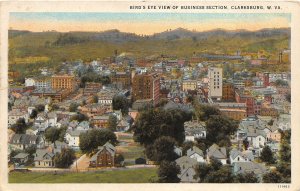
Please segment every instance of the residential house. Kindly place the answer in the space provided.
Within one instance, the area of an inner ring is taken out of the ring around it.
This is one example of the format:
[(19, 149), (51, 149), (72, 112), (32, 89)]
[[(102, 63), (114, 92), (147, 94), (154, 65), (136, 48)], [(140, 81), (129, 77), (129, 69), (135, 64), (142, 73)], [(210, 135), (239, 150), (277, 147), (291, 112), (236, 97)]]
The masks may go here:
[(199, 182), (199, 178), (194, 179), (196, 178), (194, 177), (196, 174), (195, 167), (199, 164), (196, 160), (186, 156), (183, 156), (175, 160), (176, 164), (180, 167), (180, 174), (178, 174), (178, 178), (179, 177), (181, 182), (184, 183), (195, 183)]
[(280, 142), (281, 140), (281, 134), (279, 130), (278, 129), (272, 132), (267, 133), (267, 141), (271, 141)]
[(182, 155), (182, 148), (180, 147), (174, 146), (174, 151), (177, 155), (181, 157)]
[(194, 146), (188, 150), (187, 151), (187, 156), (191, 158), (197, 160), (195, 161), (200, 162), (205, 163), (206, 162), (204, 156), (203, 151), (197, 147), (195, 146)]
[(89, 122), (87, 121), (83, 121), (81, 122), (77, 125), (76, 130), (89, 130), (90, 126), (89, 127)]
[(34, 123), (34, 127), (35, 126), (39, 128), (39, 131), (44, 132), (45, 132), (45, 131), (49, 126), (49, 121), (47, 116), (46, 113), (39, 113), (35, 119)]
[(107, 128), (108, 125), (109, 115), (104, 115), (100, 116), (94, 116), (90, 118), (91, 124), (93, 124), (94, 127), (99, 128)]
[(230, 152), (230, 163), (233, 164), (235, 162), (243, 162), (254, 161), (254, 157), (252, 152), (248, 150), (246, 151), (238, 151), (240, 150), (233, 148)]
[(123, 132), (128, 130), (130, 128), (130, 124), (125, 120), (124, 119), (120, 121), (117, 125), (117, 131)]
[(21, 164), (25, 164), (27, 162), (29, 158), (29, 154), (27, 153), (26, 153), (20, 152), (22, 153), (18, 153), (16, 156), (12, 157), (12, 162)]
[(18, 109), (17, 109), (10, 111), (8, 114), (8, 126), (10, 126), (16, 123), (18, 120), (23, 118), (27, 124), (28, 122), (29, 116), (27, 112), (28, 111), (22, 111)]
[(266, 137), (263, 131), (257, 131), (253, 132), (248, 132), (247, 135), (247, 140), (249, 141), (249, 145), (252, 147), (256, 148), (260, 148), (264, 147), (267, 140), (266, 141)]
[(14, 150), (23, 150), (32, 145), (34, 145), (38, 148), (43, 148), (44, 146), (44, 141), (42, 137), (40, 136), (33, 135), (21, 134), (14, 134), (10, 141), (10, 144)]
[(79, 149), (79, 144), (80, 142), (79, 137), (81, 133), (88, 132), (85, 130), (67, 130), (66, 135), (65, 133), (65, 138), (66, 142), (68, 145), (70, 147), (74, 149)]
[(206, 137), (206, 126), (204, 122), (193, 121), (189, 121), (184, 123), (185, 135), (185, 141), (193, 141), (193, 142), (197, 139), (205, 139)]
[(250, 161), (246, 161), (248, 162), (235, 162), (233, 165), (233, 173), (236, 175), (242, 173), (250, 173), (252, 172), (258, 177), (259, 181), (262, 181), (262, 178), (263, 176), (267, 171), (266, 167), (261, 164)]
[(90, 160), (90, 166), (93, 167), (111, 167), (115, 166), (115, 160), (116, 150), (114, 146), (108, 142), (102, 146), (98, 147), (99, 151), (98, 149), (97, 153), (92, 156)]
[(56, 155), (52, 152), (46, 149), (37, 149), (36, 153), (34, 155), (34, 163), (35, 167), (41, 167), (46, 168), (53, 167), (55, 166), (54, 161), (54, 157)]
[(223, 165), (227, 164), (227, 155), (226, 148), (224, 147), (220, 147), (216, 144), (213, 144), (212, 146), (208, 148), (206, 154), (207, 152), (207, 162), (210, 163), (210, 159), (213, 158), (218, 159)]
[(57, 122), (57, 114), (54, 112), (49, 112), (48, 114), (47, 112), (48, 122), (48, 126), (51, 127), (55, 127)]

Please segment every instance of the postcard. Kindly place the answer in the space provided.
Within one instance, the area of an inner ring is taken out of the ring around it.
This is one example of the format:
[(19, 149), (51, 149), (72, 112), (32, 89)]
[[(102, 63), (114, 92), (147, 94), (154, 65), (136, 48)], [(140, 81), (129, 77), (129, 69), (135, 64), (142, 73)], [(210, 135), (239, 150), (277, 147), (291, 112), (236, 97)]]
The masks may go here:
[(0, 66), (1, 134), (0, 180), (1, 190), (140, 190), (221, 190), (300, 190), (299, 177), (299, 125), (300, 107), (299, 74), (300, 6), (299, 2), (269, 1), (237, 1), (233, 2), (201, 1), (126, 1), (5, 1), (0, 3), (1, 13), (1, 62)]

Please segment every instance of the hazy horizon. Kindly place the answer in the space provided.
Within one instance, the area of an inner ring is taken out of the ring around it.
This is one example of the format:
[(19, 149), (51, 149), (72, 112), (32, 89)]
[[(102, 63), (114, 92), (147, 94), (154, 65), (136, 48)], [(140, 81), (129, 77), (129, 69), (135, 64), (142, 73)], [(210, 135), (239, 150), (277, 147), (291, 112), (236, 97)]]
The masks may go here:
[(10, 14), (9, 30), (26, 30), (34, 32), (56, 31), (59, 32), (100, 32), (117, 29), (122, 32), (134, 33), (140, 35), (151, 35), (169, 30), (174, 30), (179, 28), (183, 28), (192, 31), (201, 32), (219, 29), (226, 30), (240, 30), (255, 31), (263, 29), (280, 28), (290, 28), (291, 14), (259, 14), (253, 13), (245, 14), (227, 13), (223, 14), (219, 13), (146, 13), (96, 13), (80, 12), (82, 13), (68, 12), (63, 13), (61, 12), (14, 12)]

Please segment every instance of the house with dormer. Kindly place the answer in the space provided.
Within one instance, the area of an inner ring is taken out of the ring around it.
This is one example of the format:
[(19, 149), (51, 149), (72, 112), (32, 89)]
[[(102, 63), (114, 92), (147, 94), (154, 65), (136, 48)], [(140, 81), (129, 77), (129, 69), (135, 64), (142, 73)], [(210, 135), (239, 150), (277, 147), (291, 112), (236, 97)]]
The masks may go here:
[(254, 157), (252, 151), (247, 150), (245, 151), (241, 151), (235, 148), (230, 151), (230, 163), (233, 164), (235, 162), (243, 162), (254, 161)]

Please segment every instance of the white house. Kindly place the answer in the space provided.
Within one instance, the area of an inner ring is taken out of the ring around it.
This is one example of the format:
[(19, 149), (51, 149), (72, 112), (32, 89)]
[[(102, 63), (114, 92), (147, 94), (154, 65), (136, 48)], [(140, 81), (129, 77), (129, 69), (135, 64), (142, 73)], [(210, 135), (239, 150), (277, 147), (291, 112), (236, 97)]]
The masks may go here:
[(8, 124), (9, 126), (14, 124), (21, 118), (23, 118), (27, 124), (28, 122), (28, 120), (29, 116), (27, 112), (26, 111), (16, 110), (18, 109), (14, 110), (13, 110), (8, 113)]
[(245, 162), (254, 161), (254, 157), (251, 151), (247, 150), (249, 151), (244, 151), (242, 152), (234, 148), (234, 149), (231, 150), (230, 155), (230, 163), (233, 164), (235, 162)]
[(218, 145), (214, 144), (212, 146), (208, 148), (206, 154), (207, 152), (207, 162), (210, 163), (210, 159), (213, 158), (218, 159), (223, 165), (227, 164), (227, 157), (226, 148), (224, 147), (219, 147)]
[(68, 144), (68, 146), (74, 149), (79, 149), (79, 142), (80, 144), (79, 138), (80, 134), (86, 132), (86, 131), (79, 130), (75, 130), (71, 131), (73, 130), (70, 131), (68, 130), (65, 135), (65, 139), (67, 144)]
[(202, 162), (202, 163), (206, 162), (204, 158), (204, 155), (202, 150), (195, 146), (194, 146), (188, 150), (187, 151), (187, 156), (193, 159), (197, 160), (197, 162)]
[(32, 78), (25, 78), (25, 87), (28, 87), (35, 86), (35, 80)]
[(174, 151), (177, 155), (181, 157), (182, 155), (182, 148), (175, 146), (174, 147)]
[(247, 139), (249, 142), (250, 146), (252, 146), (254, 148), (261, 148), (265, 146), (266, 140), (265, 136), (262, 135), (257, 133), (247, 133)]
[(34, 126), (39, 127), (40, 131), (45, 131), (49, 126), (49, 122), (47, 116), (43, 113), (39, 113), (41, 114), (38, 114), (34, 122)]
[(56, 113), (52, 112), (51, 112), (47, 114), (48, 118), (48, 125), (51, 127), (55, 127), (57, 122), (57, 117)]

